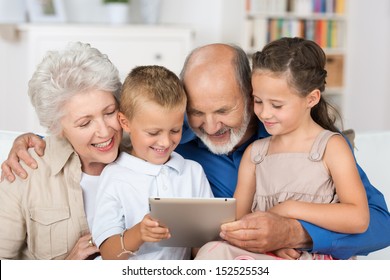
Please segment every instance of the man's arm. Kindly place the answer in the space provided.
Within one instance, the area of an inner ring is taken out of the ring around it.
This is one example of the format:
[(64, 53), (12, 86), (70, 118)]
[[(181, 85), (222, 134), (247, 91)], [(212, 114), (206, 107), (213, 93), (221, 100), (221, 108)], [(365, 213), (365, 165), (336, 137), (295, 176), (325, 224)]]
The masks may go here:
[(12, 147), (9, 153), (7, 160), (2, 163), (1, 167), (2, 171), (1, 176), (1, 180), (6, 179), (12, 183), (15, 179), (15, 175), (16, 175), (24, 179), (27, 177), (27, 173), (25, 169), (20, 165), (19, 161), (24, 161), (30, 168), (37, 169), (37, 163), (31, 156), (28, 152), (28, 148), (33, 148), (39, 156), (43, 156), (46, 143), (41, 137), (35, 134), (31, 133), (27, 133), (19, 136), (15, 139)]
[(361, 179), (366, 190), (370, 211), (370, 222), (369, 227), (365, 233), (348, 235), (349, 234), (342, 234), (325, 230), (312, 224), (301, 221), (302, 225), (311, 237), (313, 241), (313, 246), (312, 251), (327, 254), (331, 254), (334, 258), (346, 259), (356, 255), (366, 255), (374, 251), (382, 249), (390, 245), (390, 214), (383, 196), (377, 189), (372, 186), (364, 172), (359, 165), (357, 165)]
[(336, 258), (343, 259), (347, 259), (356, 255), (366, 255), (374, 251), (390, 246), (390, 215), (383, 196), (379, 191), (372, 186), (363, 170), (357, 165), (363, 184), (366, 190), (370, 211), (370, 222), (369, 227), (365, 233), (359, 234), (342, 234), (327, 230), (306, 222), (286, 218), (267, 212), (256, 212), (246, 215), (240, 220), (222, 225), (221, 230), (221, 237), (232, 244), (247, 250), (260, 253), (271, 251), (282, 248), (290, 248), (307, 249), (311, 252), (325, 254), (329, 254)]

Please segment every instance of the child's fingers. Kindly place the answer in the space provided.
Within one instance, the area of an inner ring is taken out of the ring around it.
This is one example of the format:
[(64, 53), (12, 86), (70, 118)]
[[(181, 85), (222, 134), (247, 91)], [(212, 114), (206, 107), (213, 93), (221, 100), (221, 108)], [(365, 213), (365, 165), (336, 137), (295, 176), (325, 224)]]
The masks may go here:
[(159, 225), (158, 221), (153, 219), (148, 213), (147, 215), (145, 215), (142, 221), (142, 224), (148, 227), (158, 227)]
[(143, 241), (148, 242), (158, 242), (164, 239), (170, 238), (170, 236), (169, 229), (159, 224), (159, 222), (155, 220), (148, 214), (146, 214), (141, 223), (141, 234)]
[(147, 215), (145, 215), (141, 223), (141, 229), (143, 228), (154, 233), (164, 233), (168, 231), (168, 229), (163, 225), (158, 222), (159, 221), (152, 219), (148, 213)]
[(156, 238), (167, 238), (168, 234), (169, 234), (169, 230), (168, 228), (160, 227), (161, 226), (153, 227), (148, 227), (146, 226), (141, 228), (141, 233), (150, 236), (152, 236)]
[(158, 242), (171, 237), (170, 233), (168, 232), (169, 233), (159, 234), (148, 234), (142, 235), (142, 237), (143, 241), (148, 242)]
[(150, 227), (144, 226), (146, 227), (141, 227), (141, 233), (142, 237), (145, 242), (158, 242), (164, 239), (170, 238), (170, 234), (168, 229), (163, 227), (158, 226), (156, 227)]

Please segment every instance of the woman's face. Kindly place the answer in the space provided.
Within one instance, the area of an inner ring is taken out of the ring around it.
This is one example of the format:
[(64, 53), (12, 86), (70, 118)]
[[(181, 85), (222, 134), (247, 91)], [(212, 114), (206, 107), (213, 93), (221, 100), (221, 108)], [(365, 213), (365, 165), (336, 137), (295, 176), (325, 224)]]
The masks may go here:
[(83, 172), (92, 175), (99, 175), (106, 164), (113, 162), (118, 155), (118, 151), (122, 136), (122, 130), (117, 118), (118, 106), (112, 93), (98, 90), (92, 90), (92, 91), (80, 93), (73, 96), (64, 106), (65, 115), (61, 120), (62, 136), (70, 142), (81, 159)]

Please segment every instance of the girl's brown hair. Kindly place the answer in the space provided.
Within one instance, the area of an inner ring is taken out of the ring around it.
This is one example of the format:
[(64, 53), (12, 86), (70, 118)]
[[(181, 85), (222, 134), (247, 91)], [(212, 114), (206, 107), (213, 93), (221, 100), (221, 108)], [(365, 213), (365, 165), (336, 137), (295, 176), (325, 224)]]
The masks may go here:
[[(326, 56), (323, 50), (315, 42), (300, 38), (289, 38), (285, 37), (269, 43), (264, 47), (262, 51), (257, 52), (253, 55), (252, 62), (252, 73), (266, 71), (271, 72), (278, 76), (286, 76), (288, 84), (292, 87), (303, 97), (307, 96), (311, 92), (316, 89), (323, 93), (325, 88), (327, 73), (325, 69), (326, 60)], [(322, 94), (319, 103), (312, 108), (311, 113), (313, 120), (325, 129), (337, 132), (340, 130), (334, 124), (339, 117), (341, 122), (340, 115), (334, 107), (325, 100)]]

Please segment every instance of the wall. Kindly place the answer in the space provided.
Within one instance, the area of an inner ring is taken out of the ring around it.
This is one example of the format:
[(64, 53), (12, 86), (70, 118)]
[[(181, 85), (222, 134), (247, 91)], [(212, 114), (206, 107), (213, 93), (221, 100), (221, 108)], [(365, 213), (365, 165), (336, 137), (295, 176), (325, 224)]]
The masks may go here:
[(347, 92), (345, 100), (345, 124), (347, 128), (353, 128), (358, 131), (383, 130), (390, 130), (390, 112), (389, 108), (390, 102), (390, 51), (390, 1), (386, 0), (378, 0), (374, 1), (362, 0), (349, 0), (348, 45), (348, 55), (346, 80)]
[[(161, 0), (160, 24), (178, 24), (192, 27), (196, 35), (194, 45), (197, 46), (212, 42), (217, 42), (222, 40), (221, 31), (223, 4), (226, 0), (165, 0)], [(66, 0), (65, 3), (69, 22), (96, 23), (107, 22), (107, 18), (105, 12), (102, 0)], [(130, 22), (135, 24), (140, 23), (139, 9), (140, 0), (131, 0), (130, 9)]]
[(178, 23), (190, 26), (194, 28), (196, 36), (195, 39), (195, 46), (201, 45), (214, 42), (218, 42), (222, 40), (221, 31), (223, 4), (226, 0), (195, 0), (197, 1), (189, 0), (162, 0), (163, 4), (161, 12), (160, 22), (164, 24), (174, 24)]
[(25, 20), (25, 5), (24, 0), (11, 0), (13, 1), (5, 0), (0, 0), (0, 23), (20, 22)]
[[(194, 44), (196, 46), (208, 43), (221, 41), (221, 30), (223, 7), (224, 0), (161, 0), (161, 5), (160, 24), (179, 24), (192, 27), (197, 35)], [(64, 4), (67, 16), (67, 21), (73, 23), (103, 23), (108, 22), (108, 20), (102, 0), (64, 0)], [(22, 22), (25, 18), (25, 7), (24, 0), (0, 0), (0, 22)], [(141, 0), (131, 0), (129, 12), (130, 23), (140, 24), (139, 8)]]

